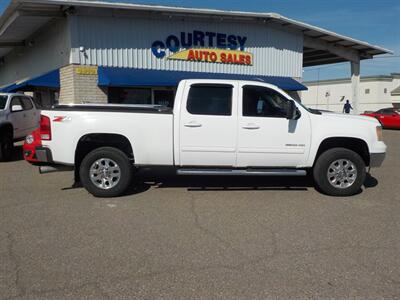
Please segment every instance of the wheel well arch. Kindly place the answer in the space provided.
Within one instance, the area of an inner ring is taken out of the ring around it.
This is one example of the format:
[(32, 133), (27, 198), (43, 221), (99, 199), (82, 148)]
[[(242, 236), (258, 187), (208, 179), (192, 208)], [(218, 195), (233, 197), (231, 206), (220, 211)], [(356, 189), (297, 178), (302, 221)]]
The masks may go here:
[(377, 116), (373, 117), (379, 122), (382, 127), (383, 124), (379, 117)]
[(118, 149), (125, 153), (130, 160), (134, 161), (134, 157), (133, 150), (132, 146), (128, 138), (123, 135), (118, 134), (104, 133), (91, 133), (85, 135), (80, 138), (78, 142), (76, 147), (74, 160), (75, 164), (75, 177), (76, 181), (79, 181), (79, 168), (82, 161), (87, 154), (92, 151), (98, 148), (103, 147), (113, 147)]
[(12, 124), (8, 122), (6, 123), (4, 123), (0, 125), (0, 133), (7, 132), (8, 132), (13, 136), (14, 133), (13, 129), (14, 129)]
[(353, 151), (360, 155), (363, 160), (368, 167), (370, 163), (370, 155), (368, 145), (365, 141), (359, 138), (347, 137), (331, 137), (323, 140), (319, 146), (314, 163), (314, 165), (320, 155), (324, 152), (330, 149), (339, 147), (348, 149)]

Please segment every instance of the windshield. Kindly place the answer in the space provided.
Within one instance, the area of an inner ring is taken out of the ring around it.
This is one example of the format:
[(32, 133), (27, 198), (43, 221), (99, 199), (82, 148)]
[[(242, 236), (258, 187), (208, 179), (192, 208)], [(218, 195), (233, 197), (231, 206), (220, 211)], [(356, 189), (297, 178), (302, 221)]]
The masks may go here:
[(4, 110), (5, 107), (7, 102), (8, 97), (6, 96), (1, 96), (0, 94), (0, 110)]
[(322, 113), (318, 110), (306, 107), (306, 106), (299, 101), (295, 99), (296, 103), (298, 104), (306, 110), (311, 113), (316, 114), (320, 114)]

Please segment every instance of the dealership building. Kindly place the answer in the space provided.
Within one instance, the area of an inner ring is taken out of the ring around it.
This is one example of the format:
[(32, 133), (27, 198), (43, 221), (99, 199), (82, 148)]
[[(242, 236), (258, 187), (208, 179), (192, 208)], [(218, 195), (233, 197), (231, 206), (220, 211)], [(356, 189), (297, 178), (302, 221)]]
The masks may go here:
[(308, 89), (301, 83), (303, 67), (343, 62), (351, 63), (351, 77), (350, 86), (353, 105), (356, 109), (360, 92), (360, 60), (372, 58), (376, 55), (391, 53), (389, 50), (272, 13), (254, 13), (115, 3), (96, 1), (30, 0), (12, 0), (0, 18), (0, 89), (4, 92), (15, 92), (20, 91), (33, 93), (37, 102), (45, 107), (57, 103), (85, 103), (89, 102), (157, 104), (172, 105), (175, 90), (179, 80), (191, 78), (233, 79), (256, 80), (274, 84), (289, 92), (294, 97), (298, 97), (300, 91)]

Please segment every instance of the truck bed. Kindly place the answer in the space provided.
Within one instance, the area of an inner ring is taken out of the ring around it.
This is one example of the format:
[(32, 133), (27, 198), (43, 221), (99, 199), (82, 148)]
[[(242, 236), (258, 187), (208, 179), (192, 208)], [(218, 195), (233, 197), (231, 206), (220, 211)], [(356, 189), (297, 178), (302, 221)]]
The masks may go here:
[(168, 107), (157, 105), (132, 105), (110, 104), (77, 104), (72, 105), (59, 105), (47, 110), (42, 110), (42, 115), (49, 117), (51, 121), (52, 139), (49, 141), (43, 141), (43, 145), (52, 150), (54, 162), (62, 164), (70, 165), (74, 164), (75, 158), (75, 152), (81, 139), (93, 134), (105, 134), (124, 137), (128, 139), (133, 150), (135, 163), (139, 165), (143, 164), (148, 165), (173, 165), (173, 111)]

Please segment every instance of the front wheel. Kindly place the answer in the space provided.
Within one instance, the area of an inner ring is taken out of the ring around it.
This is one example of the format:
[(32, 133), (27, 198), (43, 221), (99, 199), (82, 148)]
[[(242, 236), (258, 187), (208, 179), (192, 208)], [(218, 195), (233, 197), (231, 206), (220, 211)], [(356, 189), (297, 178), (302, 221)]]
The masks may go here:
[(13, 138), (11, 134), (3, 133), (0, 137), (0, 161), (7, 161), (11, 160), (13, 149)]
[(132, 176), (132, 169), (131, 164), (126, 154), (118, 149), (110, 147), (102, 147), (92, 151), (85, 156), (80, 166), (80, 178), (83, 185), (87, 191), (96, 197), (117, 197), (123, 195), (126, 191), (131, 182)]
[(325, 194), (335, 196), (350, 196), (356, 194), (360, 189), (364, 182), (366, 174), (366, 166), (364, 161), (360, 156), (360, 155), (353, 151), (345, 148), (334, 148), (326, 151), (319, 156), (314, 166), (313, 173), (314, 180), (318, 188)]

